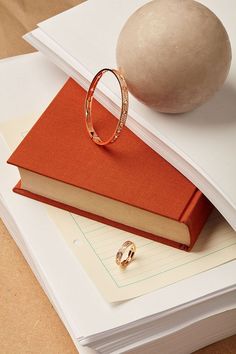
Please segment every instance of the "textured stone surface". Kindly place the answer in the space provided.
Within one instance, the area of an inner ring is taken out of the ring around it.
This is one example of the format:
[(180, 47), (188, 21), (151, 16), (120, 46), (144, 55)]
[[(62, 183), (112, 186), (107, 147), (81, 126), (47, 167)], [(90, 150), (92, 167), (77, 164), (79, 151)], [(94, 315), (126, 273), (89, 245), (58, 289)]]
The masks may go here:
[(127, 21), (120, 34), (117, 45), (117, 61), (118, 67), (126, 78), (130, 92), (140, 100), (161, 112), (176, 113), (189, 111), (202, 104), (220, 88), (226, 79), (230, 67), (231, 57), (231, 48), (227, 33), (219, 19), (207, 8), (201, 4), (191, 0), (154, 0), (137, 10)]

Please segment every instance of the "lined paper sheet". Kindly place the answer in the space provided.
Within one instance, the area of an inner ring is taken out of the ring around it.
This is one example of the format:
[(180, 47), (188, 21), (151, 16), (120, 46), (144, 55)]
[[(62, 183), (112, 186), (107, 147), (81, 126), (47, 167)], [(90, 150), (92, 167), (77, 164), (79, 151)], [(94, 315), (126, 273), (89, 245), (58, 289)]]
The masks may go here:
[[(229, 225), (217, 211), (213, 212), (193, 250), (189, 253), (175, 249), (170, 247), (100, 223), (53, 207), (47, 207), (49, 214), (60, 229), (62, 234), (68, 245), (87, 271), (90, 277), (109, 302), (119, 301), (138, 296), (165, 286), (207, 270), (225, 262), (235, 259), (236, 251), (236, 234)], [(115, 264), (115, 256), (118, 249), (125, 240), (130, 240), (136, 243), (137, 249), (136, 255), (134, 260), (126, 269), (122, 269)]]
[[(82, 265), (92, 280), (107, 300), (111, 302), (120, 301), (135, 297), (168, 285), (212, 268), (236, 258), (236, 234), (229, 225), (218, 212), (214, 211), (204, 228), (194, 248), (190, 253), (184, 252), (112, 227), (62, 210), (45, 205), (51, 218), (61, 231), (61, 235), (75, 256)], [(10, 121), (1, 126), (1, 131), (12, 150), (17, 146), (33, 123), (32, 119)], [(136, 243), (137, 249), (134, 261), (125, 269), (119, 268), (115, 262), (115, 255), (122, 243), (128, 239)]]

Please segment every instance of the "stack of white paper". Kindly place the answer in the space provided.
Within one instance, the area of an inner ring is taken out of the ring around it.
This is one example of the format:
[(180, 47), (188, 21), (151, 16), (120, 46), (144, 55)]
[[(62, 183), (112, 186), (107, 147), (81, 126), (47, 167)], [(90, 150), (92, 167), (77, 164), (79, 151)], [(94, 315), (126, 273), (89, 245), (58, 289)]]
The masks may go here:
[[(79, 344), (87, 345), (102, 353), (165, 353), (186, 354), (215, 341), (235, 333), (236, 323), (236, 262), (233, 261), (206, 272), (132, 300), (112, 305), (105, 301), (65, 242), (57, 227), (48, 216), (45, 206), (41, 204), (12, 193), (12, 186), (20, 179), (15, 167), (5, 164), (14, 143), (7, 138), (0, 137), (0, 214), (25, 256), (66, 326), (79, 350)], [(21, 124), (14, 127), (19, 140), (27, 128), (23, 122), (25, 117), (32, 117), (32, 124), (46, 107), (68, 77), (38, 54), (31, 54), (0, 63), (0, 71), (1, 79), (0, 92), (2, 100), (1, 111), (1, 122), (18, 118)], [(91, 349), (82, 348), (79, 353), (92, 353)]]
[[(235, 103), (236, 91), (236, 27), (235, 22), (236, 4), (235, 0), (228, 0), (226, 4), (221, 0), (198, 0), (207, 6), (221, 19), (227, 30), (230, 38), (232, 47), (233, 59), (229, 77), (223, 89), (212, 98), (209, 102), (193, 112), (176, 116), (168, 116), (155, 112), (141, 103), (131, 96), (130, 103), (129, 115), (127, 124), (131, 130), (178, 169), (200, 189), (213, 203), (236, 230), (236, 190), (235, 186), (236, 174), (236, 166), (234, 156), (236, 152), (236, 107)], [(117, 39), (121, 29), (128, 17), (148, 0), (89, 0), (76, 7), (39, 24), (37, 29), (25, 36), (26, 40), (42, 52), (57, 65), (86, 89), (88, 89), (89, 83), (96, 72), (105, 67), (116, 67), (115, 51)], [(100, 85), (100, 91), (96, 91), (98, 100), (117, 117), (120, 109), (119, 89), (111, 78), (107, 78), (104, 85)]]

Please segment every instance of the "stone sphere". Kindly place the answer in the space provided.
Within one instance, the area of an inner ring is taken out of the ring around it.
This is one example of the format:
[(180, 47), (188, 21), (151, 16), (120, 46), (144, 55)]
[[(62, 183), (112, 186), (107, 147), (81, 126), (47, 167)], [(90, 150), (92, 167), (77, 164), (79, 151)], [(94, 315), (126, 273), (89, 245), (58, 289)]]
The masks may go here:
[(128, 85), (129, 91), (139, 100), (151, 107), (161, 112), (172, 113), (179, 113), (192, 110), (208, 100), (223, 84), (229, 71), (231, 60), (231, 46), (226, 30), (216, 15), (203, 5), (193, 0), (154, 0), (144, 5), (131, 15), (122, 29), (118, 39), (116, 51), (118, 69), (123, 73)]

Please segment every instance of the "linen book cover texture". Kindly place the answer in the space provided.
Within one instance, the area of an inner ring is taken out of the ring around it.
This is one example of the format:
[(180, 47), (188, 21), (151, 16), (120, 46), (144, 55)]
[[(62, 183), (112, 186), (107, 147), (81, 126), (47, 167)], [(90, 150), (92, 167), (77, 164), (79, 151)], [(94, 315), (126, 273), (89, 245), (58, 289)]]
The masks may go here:
[[(35, 194), (22, 189), (20, 183), (13, 189), (16, 192), (41, 201), (109, 224), (130, 232), (180, 248), (191, 249), (197, 238), (212, 208), (211, 204), (197, 188), (171, 165), (149, 147), (125, 126), (117, 142), (106, 147), (100, 147), (92, 142), (86, 130), (84, 118), (84, 105), (86, 92), (70, 78), (33, 127), (10, 157), (8, 163), (36, 173), (124, 203), (186, 224), (189, 229), (191, 238), (189, 247), (185, 247), (181, 244), (105, 218)], [(109, 136), (117, 124), (117, 119), (94, 99), (93, 108), (94, 125), (102, 138)]]

